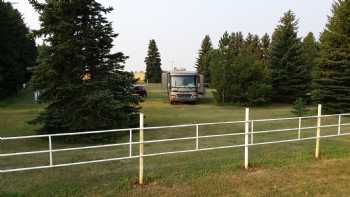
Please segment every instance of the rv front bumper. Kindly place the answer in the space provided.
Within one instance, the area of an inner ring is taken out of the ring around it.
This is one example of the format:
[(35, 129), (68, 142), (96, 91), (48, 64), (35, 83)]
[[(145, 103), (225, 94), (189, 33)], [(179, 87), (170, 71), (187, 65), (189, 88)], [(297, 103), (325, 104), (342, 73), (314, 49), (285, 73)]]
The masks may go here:
[(189, 94), (178, 94), (174, 95), (171, 95), (170, 97), (170, 101), (173, 102), (193, 102), (198, 100), (198, 96), (197, 95)]

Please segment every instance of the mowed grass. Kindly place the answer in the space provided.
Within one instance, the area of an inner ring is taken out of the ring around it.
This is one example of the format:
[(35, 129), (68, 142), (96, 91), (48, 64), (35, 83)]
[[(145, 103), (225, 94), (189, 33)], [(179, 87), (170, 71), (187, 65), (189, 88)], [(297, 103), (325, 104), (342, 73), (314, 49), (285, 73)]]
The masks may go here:
[[(342, 137), (321, 140), (321, 148), (322, 160), (318, 161), (313, 159), (315, 140), (310, 141), (258, 146), (250, 147), (250, 160), (251, 170), (247, 171), (242, 169), (243, 157), (243, 148), (239, 148), (149, 157), (145, 158), (145, 187), (137, 186), (138, 170), (138, 159), (60, 168), (0, 174), (0, 196), (316, 196), (350, 196), (348, 185), (350, 178), (350, 137)], [(159, 85), (152, 85), (147, 86), (150, 96), (142, 103), (146, 126), (152, 126), (244, 120), (244, 108), (232, 105), (219, 106), (213, 101), (210, 93), (197, 105), (184, 104), (170, 105), (166, 99), (166, 93), (160, 89)], [(0, 136), (34, 135), (37, 127), (26, 123), (36, 117), (44, 105), (33, 104), (31, 100), (31, 91), (22, 92), (17, 99), (0, 102)], [(107, 158), (127, 156), (129, 152), (128, 146), (56, 153), (54, 155), (55, 164)], [(24, 156), (0, 158), (0, 168), (5, 169), (11, 167), (24, 167), (48, 164), (48, 154), (39, 154), (32, 156)], [(40, 150), (47, 149), (47, 139), (23, 140), (11, 142), (1, 142), (0, 153)], [(283, 105), (274, 105), (251, 109), (251, 119), (291, 117), (291, 106)], [(148, 140), (195, 136), (195, 127), (190, 127), (172, 129), (150, 130), (145, 130), (145, 139)], [(195, 145), (195, 140), (180, 141), (145, 145), (146, 154), (159, 152), (194, 149)], [(231, 124), (227, 125), (200, 126), (200, 135), (212, 135), (230, 133), (240, 133), (244, 131), (244, 124)], [(237, 145), (243, 143), (243, 136), (233, 136), (203, 139), (200, 140), (200, 148), (206, 148), (218, 146)], [(297, 130), (288, 132), (265, 134), (256, 134), (254, 138), (255, 142), (264, 142), (274, 140), (283, 140), (296, 138), (298, 134)], [(298, 127), (298, 122), (294, 120), (269, 123), (258, 123), (254, 125), (255, 130), (262, 130)], [(92, 145), (63, 143), (60, 139), (54, 139), (54, 148), (66, 148)], [(302, 137), (315, 136), (315, 129), (310, 129), (302, 132)], [(321, 121), (326, 124), (337, 124), (337, 118), (325, 118)], [(337, 133), (337, 128), (322, 129), (322, 135)], [(316, 126), (316, 119), (302, 121), (304, 126)], [(118, 142), (125, 142), (129, 141), (127, 132)], [(138, 147), (133, 145), (133, 154), (138, 155)], [(134, 141), (138, 140), (138, 133), (133, 134)], [(315, 110), (311, 107), (310, 115), (315, 114)], [(350, 119), (344, 118), (342, 122), (350, 122)], [(350, 129), (343, 127), (343, 133)]]

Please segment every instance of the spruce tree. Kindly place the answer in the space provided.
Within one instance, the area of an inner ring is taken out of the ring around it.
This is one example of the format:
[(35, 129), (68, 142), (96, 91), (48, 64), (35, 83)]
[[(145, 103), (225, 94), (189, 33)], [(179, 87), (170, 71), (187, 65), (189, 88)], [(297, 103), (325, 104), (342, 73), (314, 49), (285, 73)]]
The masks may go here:
[(268, 64), (270, 47), (271, 43), (270, 37), (266, 32), (266, 35), (265, 33), (261, 39), (261, 43), (262, 57), (263, 62), (266, 66)]
[(210, 73), (209, 69), (210, 59), (210, 53), (213, 49), (210, 37), (208, 36), (210, 35), (206, 35), (202, 42), (201, 48), (199, 51), (199, 56), (197, 59), (196, 66), (197, 72), (204, 75), (204, 78), (206, 83), (210, 83)]
[(28, 74), (29, 76), (28, 68), (35, 66), (36, 52), (36, 48), (34, 39), (29, 36), (30, 31), (25, 25), (21, 15), (18, 11), (12, 7), (11, 3), (4, 2), (3, 0), (0, 0), (0, 70), (0, 99), (14, 95), (19, 91), (23, 84), (29, 80)]
[(145, 80), (146, 80), (151, 83), (160, 83), (161, 81), (162, 70), (161, 69), (161, 59), (160, 54), (158, 48), (156, 44), (156, 41), (152, 39), (153, 40), (150, 40), (149, 44), (147, 57), (145, 59), (146, 67), (146, 71)]
[(293, 108), (291, 112), (295, 115), (299, 117), (301, 117), (305, 115), (308, 111), (307, 107), (306, 109), (306, 104), (304, 100), (302, 98), (298, 98), (294, 103)]
[(34, 84), (43, 92), (42, 99), (49, 103), (46, 108), (34, 122), (42, 125), (40, 131), (44, 133), (73, 132), (92, 130), (99, 130), (120, 128), (132, 126), (135, 122), (138, 111), (139, 98), (132, 95), (134, 81), (132, 74), (123, 71), (123, 64), (127, 57), (122, 53), (110, 53), (113, 46), (113, 39), (118, 36), (113, 32), (112, 23), (107, 20), (106, 15), (111, 12), (113, 8), (106, 8), (94, 0), (67, 0), (57, 1), (47, 0), (43, 1), (29, 0), (40, 15), (41, 28), (36, 32), (36, 36), (41, 36), (46, 44), (33, 78)]
[(306, 61), (306, 65), (308, 65), (312, 71), (315, 71), (316, 69), (317, 63), (316, 65), (316, 60), (319, 54), (319, 52), (316, 39), (315, 38), (313, 33), (311, 32), (309, 32), (305, 38), (303, 40), (303, 44), (304, 56)]
[(281, 19), (279, 24), (273, 33), (270, 54), (269, 71), (270, 69), (272, 87), (273, 87), (272, 97), (273, 101), (289, 103), (295, 101), (296, 98), (305, 98), (310, 89), (311, 81), (311, 73), (309, 68), (306, 64), (303, 53), (303, 49), (301, 41), (297, 34), (298, 22), (293, 12), (289, 10)]
[(350, 33), (349, 29), (350, 25), (350, 0), (337, 0), (333, 5), (332, 13), (329, 19), (325, 29), (320, 38), (320, 56), (319, 67), (320, 71), (318, 77), (315, 81), (317, 85), (317, 93), (318, 101), (322, 104), (325, 111), (331, 113), (341, 113), (350, 111), (350, 38)]

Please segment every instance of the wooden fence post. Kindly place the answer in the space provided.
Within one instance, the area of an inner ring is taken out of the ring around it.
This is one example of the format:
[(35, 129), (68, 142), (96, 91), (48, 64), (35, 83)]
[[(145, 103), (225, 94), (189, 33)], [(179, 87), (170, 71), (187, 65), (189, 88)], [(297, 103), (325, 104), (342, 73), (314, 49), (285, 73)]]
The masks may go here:
[(245, 143), (244, 160), (244, 165), (245, 169), (248, 169), (249, 167), (249, 152), (248, 148), (249, 144), (249, 108), (246, 108), (245, 111)]
[(144, 114), (142, 113), (140, 113), (140, 118), (139, 122), (140, 126), (139, 137), (140, 138), (139, 141), (139, 184), (142, 185), (144, 184), (143, 178), (144, 174), (144, 140)]
[(317, 126), (316, 141), (316, 142), (315, 158), (318, 159), (319, 159), (320, 155), (320, 141), (321, 123), (322, 110), (322, 106), (320, 103), (318, 106)]

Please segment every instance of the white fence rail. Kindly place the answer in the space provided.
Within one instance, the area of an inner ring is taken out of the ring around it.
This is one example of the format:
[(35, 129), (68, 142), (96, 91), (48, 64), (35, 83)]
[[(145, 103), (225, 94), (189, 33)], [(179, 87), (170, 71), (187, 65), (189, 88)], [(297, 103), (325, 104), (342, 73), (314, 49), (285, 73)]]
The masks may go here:
[[(0, 154), (0, 159), (2, 160), (7, 157), (16, 156), (20, 156), (40, 154), (48, 154), (48, 160), (47, 165), (19, 168), (12, 168), (0, 169), (0, 173), (5, 173), (30, 170), (69, 166), (96, 163), (139, 158), (139, 183), (143, 185), (143, 161), (144, 157), (148, 157), (171, 154), (224, 149), (244, 147), (244, 165), (246, 169), (249, 167), (249, 147), (262, 145), (312, 140), (316, 140), (315, 158), (319, 158), (319, 147), (320, 139), (325, 138), (329, 138), (350, 135), (350, 133), (345, 133), (341, 130), (343, 126), (350, 126), (350, 123), (343, 123), (343, 117), (350, 116), (350, 113), (346, 114), (322, 115), (320, 106), (318, 116), (297, 117), (289, 118), (267, 119), (249, 120), (249, 108), (246, 109), (244, 121), (221, 122), (209, 123), (204, 123), (180, 125), (153, 127), (144, 127), (143, 120), (143, 114), (140, 114), (140, 128), (134, 128), (97, 131), (55, 134), (39, 135), (12, 137), (0, 137), (0, 143), (13, 140), (48, 138), (48, 149), (44, 150), (23, 152), (4, 153)], [(110, 133), (116, 132), (129, 132), (129, 141), (124, 143), (107, 144), (101, 145), (77, 147), (73, 148), (53, 148), (53, 141), (55, 137)], [(119, 146), (128, 146), (128, 156), (124, 157), (115, 157), (104, 159), (76, 162), (56, 164), (55, 161), (54, 153), (70, 151), (84, 150), (111, 147), (117, 147)], [(154, 130), (174, 128), (186, 128), (191, 127), (195, 128), (195, 136), (179, 138), (173, 138), (154, 140), (144, 140), (144, 130)], [(144, 154), (144, 145), (149, 144), (180, 141), (195, 140), (194, 149)], [(233, 133), (210, 135), (200, 135), (201, 131), (199, 127), (215, 125), (233, 125), (238, 124), (244, 125), (244, 132), (238, 133)], [(244, 144), (235, 144), (224, 146), (219, 146), (203, 148), (200, 147), (201, 139), (208, 139), (228, 136), (242, 136), (244, 140)], [(297, 131), (295, 139), (269, 141), (265, 142), (255, 142), (254, 137), (259, 134), (282, 132)], [(267, 130), (254, 130), (255, 124), (262, 123), (272, 123), (278, 121), (285, 121), (287, 120), (295, 120), (299, 123), (294, 128), (290, 128)], [(338, 119), (337, 124), (329, 124), (321, 125), (321, 118), (334, 117)], [(336, 134), (326, 135), (320, 135), (321, 128), (337, 128)], [(315, 136), (309, 137), (302, 137), (302, 130), (315, 129)], [(316, 126), (307, 126), (303, 127), (303, 121), (308, 119), (317, 119)], [(139, 154), (133, 154), (133, 145), (139, 145)], [(139, 140), (134, 140), (132, 135), (139, 131)]]

